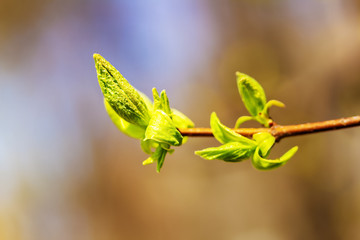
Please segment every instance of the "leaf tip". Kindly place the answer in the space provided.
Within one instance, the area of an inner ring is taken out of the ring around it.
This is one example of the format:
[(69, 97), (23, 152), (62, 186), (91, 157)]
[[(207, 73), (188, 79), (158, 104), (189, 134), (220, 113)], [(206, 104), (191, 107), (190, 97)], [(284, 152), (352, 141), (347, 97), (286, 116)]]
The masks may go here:
[(149, 158), (143, 161), (142, 164), (143, 165), (145, 166), (146, 165), (152, 164), (154, 161), (150, 156)]
[(198, 150), (193, 153), (196, 155), (201, 156), (201, 154), (202, 150)]
[(235, 74), (238, 79), (243, 80), (250, 77), (250, 76), (244, 73), (238, 71), (237, 70)]
[(96, 53), (95, 54), (94, 52), (93, 57), (96, 63), (97, 62), (102, 61), (104, 59), (100, 54)]
[(216, 120), (214, 119), (218, 119), (216, 112), (212, 112), (210, 118)]
[(240, 82), (244, 82), (245, 80), (245, 82), (250, 81), (252, 81), (253, 78), (248, 75), (244, 73), (242, 73), (238, 71), (237, 70), (236, 75), (238, 83)]
[(295, 146), (293, 147), (289, 150), (282, 156), (280, 158), (281, 161), (287, 161), (295, 155), (295, 154), (298, 150), (298, 146)]

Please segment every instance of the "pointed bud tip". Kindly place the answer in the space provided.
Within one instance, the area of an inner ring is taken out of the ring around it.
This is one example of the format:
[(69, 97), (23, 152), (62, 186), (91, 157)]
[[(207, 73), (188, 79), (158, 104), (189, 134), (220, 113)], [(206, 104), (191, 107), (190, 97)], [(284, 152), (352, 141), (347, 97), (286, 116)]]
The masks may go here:
[(238, 71), (237, 70), (236, 75), (238, 84), (241, 82), (247, 81), (248, 78), (251, 78), (249, 75), (242, 73)]
[(93, 57), (96, 63), (97, 62), (104, 61), (105, 59), (100, 55), (101, 54), (95, 53), (94, 52)]
[(249, 76), (246, 74), (242, 73), (238, 71), (234, 74), (238, 77)]
[(243, 78), (244, 74), (238, 71), (235, 73), (235, 74), (238, 81), (241, 81)]

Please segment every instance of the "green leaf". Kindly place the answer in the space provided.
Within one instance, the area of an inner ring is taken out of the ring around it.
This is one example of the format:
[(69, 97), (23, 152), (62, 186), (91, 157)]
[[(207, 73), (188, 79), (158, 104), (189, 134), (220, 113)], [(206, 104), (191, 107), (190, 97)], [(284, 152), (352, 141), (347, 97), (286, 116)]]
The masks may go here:
[(265, 93), (262, 87), (256, 80), (249, 76), (245, 74), (238, 72), (236, 73), (237, 77), (237, 84), (240, 95), (244, 104), (246, 108), (252, 116), (256, 116), (263, 110), (266, 103), (266, 98)]
[(236, 142), (243, 143), (241, 144), (252, 146), (250, 147), (257, 146), (255, 142), (233, 131), (229, 128), (223, 125), (218, 118), (215, 112), (214, 111), (211, 115), (210, 123), (212, 131), (214, 136), (219, 142), (223, 144), (231, 142)]
[(269, 114), (269, 108), (273, 106), (282, 107), (282, 108), (285, 107), (285, 104), (277, 100), (272, 100), (268, 101), (264, 107), (264, 108), (261, 113), (257, 116), (256, 120), (262, 124), (266, 127), (269, 127), (271, 123), (273, 123), (272, 119), (270, 119)]
[(171, 111), (169, 103), (169, 100), (166, 94), (165, 90), (163, 90), (160, 95), (162, 107), (161, 111), (162, 110), (172, 118), (171, 115), (172, 112)]
[(159, 94), (155, 87), (154, 89), (153, 87), (154, 108), (154, 110), (161, 110), (167, 114), (171, 117), (171, 111), (168, 98), (166, 94), (165, 90), (162, 91), (159, 98)]
[(276, 100), (272, 100), (268, 101), (264, 107), (263, 111), (262, 112), (268, 116), (268, 112), (270, 107), (275, 106), (283, 108), (285, 107), (285, 104), (280, 101)]
[(153, 104), (153, 109), (154, 111), (160, 109), (158, 110), (162, 110), (161, 101), (161, 99), (158, 92), (156, 88), (153, 88), (152, 91), (154, 101)]
[(238, 142), (232, 142), (224, 144), (218, 147), (214, 147), (208, 148), (198, 151), (194, 152), (203, 158), (208, 160), (212, 160), (216, 159), (221, 160), (228, 162), (238, 162), (246, 159), (250, 157), (254, 151), (255, 147), (247, 144), (243, 144)]
[(148, 124), (150, 119), (150, 113), (144, 100), (135, 88), (132, 87), (125, 78), (121, 75), (119, 71), (108, 62), (104, 58), (98, 54), (94, 54), (95, 66), (97, 71), (97, 75), (100, 87), (103, 93), (104, 97), (109, 104), (119, 116), (128, 122), (145, 128)]
[(171, 109), (170, 107), (168, 98), (164, 89), (162, 92), (159, 98), (159, 94), (156, 89), (157, 88), (153, 88), (154, 107), (154, 111), (158, 109), (164, 111), (173, 121), (173, 122), (177, 128), (189, 128), (194, 127), (194, 124), (189, 118), (179, 111), (175, 109)]
[(240, 116), (236, 122), (235, 127), (235, 128), (239, 128), (239, 126), (243, 123), (247, 121), (254, 120), (255, 120), (254, 117), (250, 116), (241, 116), (241, 118)]
[(145, 133), (145, 138), (144, 140), (150, 139), (160, 143), (165, 143), (174, 146), (178, 146), (182, 144), (183, 137), (180, 133), (176, 128), (171, 119), (164, 111), (160, 110), (156, 110), (153, 114)]
[(261, 152), (261, 155), (265, 157), (267, 156), (270, 150), (274, 144), (275, 142), (275, 137), (273, 137), (270, 133), (266, 132), (261, 132), (253, 135), (253, 139), (257, 142)]
[(130, 123), (125, 120), (119, 116), (105, 99), (104, 98), (104, 102), (105, 108), (110, 118), (120, 131), (129, 136), (133, 138), (139, 139), (143, 139), (145, 135), (145, 129), (136, 125)]
[(150, 157), (143, 161), (142, 164), (144, 165), (148, 165), (154, 163), (154, 159), (151, 155)]
[(272, 159), (266, 159), (261, 156), (260, 152), (260, 148), (259, 145), (256, 149), (254, 154), (252, 158), (252, 162), (254, 167), (260, 170), (268, 170), (279, 167), (283, 165), (295, 154), (298, 149), (298, 147), (296, 146), (292, 148), (288, 151), (281, 157), (278, 159), (270, 160)]
[(153, 152), (152, 148), (156, 149), (159, 145), (158, 143), (154, 141), (149, 139), (150, 140), (141, 140), (141, 147), (144, 152), (148, 154), (152, 154)]
[(157, 162), (157, 172), (161, 172), (160, 171), (163, 165), (165, 158), (166, 155), (168, 151), (160, 146), (158, 146), (155, 151), (149, 158), (144, 161), (143, 160), (143, 165), (147, 165), (153, 163), (153, 162)]
[(160, 147), (158, 147), (155, 152), (154, 155), (153, 155), (156, 160), (157, 164), (157, 172), (159, 173), (162, 167), (165, 160), (165, 157), (168, 151)]
[(175, 109), (172, 109), (172, 118), (174, 125), (178, 128), (192, 128), (194, 127), (194, 123), (185, 115), (181, 112)]

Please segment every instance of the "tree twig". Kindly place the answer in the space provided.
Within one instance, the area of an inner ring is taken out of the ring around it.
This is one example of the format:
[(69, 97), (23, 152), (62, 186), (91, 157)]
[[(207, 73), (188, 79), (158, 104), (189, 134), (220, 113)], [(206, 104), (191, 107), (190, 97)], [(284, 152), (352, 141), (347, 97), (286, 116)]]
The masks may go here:
[[(350, 117), (331, 120), (318, 122), (309, 123), (293, 125), (275, 125), (270, 128), (245, 128), (231, 129), (236, 132), (246, 137), (252, 137), (253, 134), (260, 132), (268, 132), (272, 134), (276, 139), (278, 141), (284, 137), (300, 135), (319, 132), (359, 126), (360, 126), (360, 115)], [(179, 129), (180, 133), (184, 136), (193, 136), (191, 137), (200, 136), (213, 136), (211, 128), (189, 128), (187, 129)]]

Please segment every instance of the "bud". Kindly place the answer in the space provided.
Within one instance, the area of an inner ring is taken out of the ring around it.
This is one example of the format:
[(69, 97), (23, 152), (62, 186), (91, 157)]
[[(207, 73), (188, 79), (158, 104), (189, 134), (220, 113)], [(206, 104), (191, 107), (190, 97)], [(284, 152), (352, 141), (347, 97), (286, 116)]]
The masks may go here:
[(95, 66), (96, 67), (99, 84), (102, 91), (105, 99), (118, 115), (122, 118), (128, 122), (133, 124), (144, 128), (148, 125), (150, 118), (150, 113), (146, 104), (144, 100), (135, 88), (131, 86), (127, 80), (121, 75), (121, 73), (101, 56), (98, 54), (94, 54)]
[(120, 131), (129, 136), (138, 139), (142, 140), (144, 137), (145, 133), (145, 129), (136, 125), (130, 123), (125, 120), (119, 116), (105, 99), (104, 98), (104, 102), (105, 108), (110, 118)]
[(163, 111), (161, 110), (156, 110), (153, 114), (145, 133), (145, 137), (144, 141), (150, 139), (160, 143), (168, 144), (172, 146), (180, 146), (182, 143), (183, 138), (181, 134), (176, 128), (170, 117)]
[(266, 97), (263, 89), (259, 83), (256, 80), (249, 76), (245, 74), (238, 72), (236, 73), (237, 77), (237, 83), (239, 92), (243, 102), (246, 108), (252, 116), (256, 117), (264, 108), (266, 103)]

